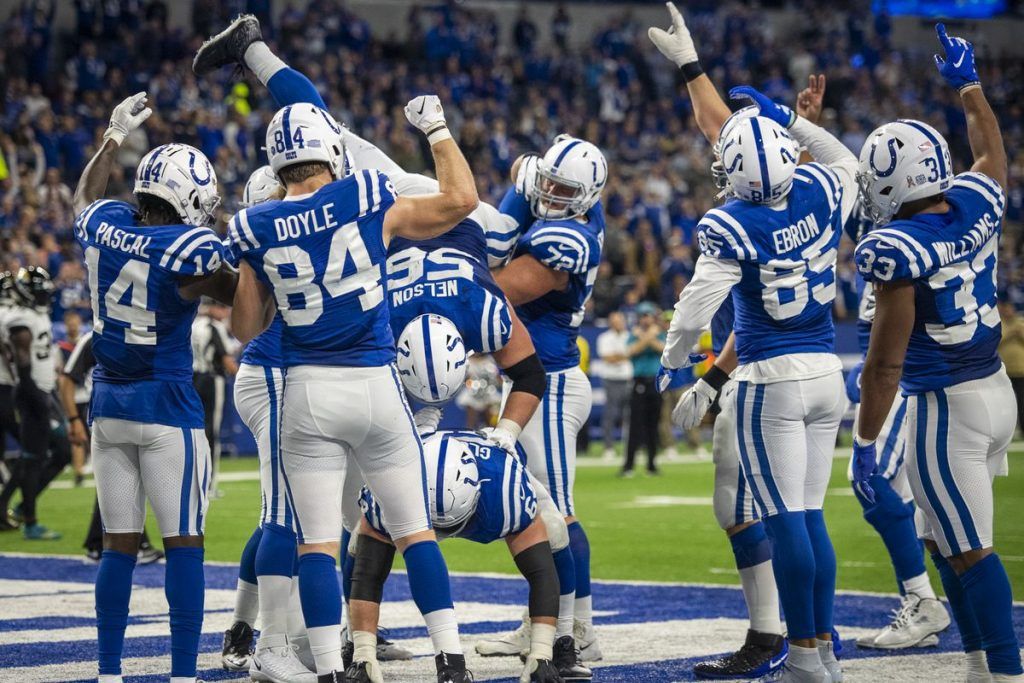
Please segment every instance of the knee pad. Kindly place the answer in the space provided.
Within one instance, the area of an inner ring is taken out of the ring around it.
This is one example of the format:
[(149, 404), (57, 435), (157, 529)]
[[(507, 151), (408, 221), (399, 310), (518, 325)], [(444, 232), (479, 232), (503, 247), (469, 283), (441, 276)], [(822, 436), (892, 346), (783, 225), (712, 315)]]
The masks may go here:
[(569, 546), (569, 532), (564, 517), (560, 511), (554, 506), (553, 502), (547, 505), (542, 502), (540, 505), (539, 513), (545, 526), (549, 541), (552, 551), (556, 552)]

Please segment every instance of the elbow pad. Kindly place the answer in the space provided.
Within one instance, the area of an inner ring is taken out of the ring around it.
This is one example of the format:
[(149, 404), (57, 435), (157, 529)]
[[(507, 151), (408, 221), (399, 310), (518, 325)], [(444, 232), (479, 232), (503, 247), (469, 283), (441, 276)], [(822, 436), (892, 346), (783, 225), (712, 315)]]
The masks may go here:
[(545, 541), (534, 545), (514, 556), (515, 563), (529, 584), (529, 614), (530, 618), (543, 617), (558, 617), (559, 608), (560, 584), (549, 542)]
[(539, 399), (543, 397), (546, 391), (547, 385), (546, 373), (538, 355), (535, 353), (510, 367), (505, 369), (504, 372), (512, 382), (511, 392), (519, 391), (534, 395)]

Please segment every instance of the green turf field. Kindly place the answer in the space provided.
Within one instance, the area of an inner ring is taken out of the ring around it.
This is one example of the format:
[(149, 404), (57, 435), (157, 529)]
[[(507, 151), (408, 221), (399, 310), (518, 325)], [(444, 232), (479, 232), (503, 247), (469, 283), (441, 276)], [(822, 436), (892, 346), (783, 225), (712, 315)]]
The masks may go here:
[[(615, 465), (580, 466), (577, 473), (576, 506), (591, 539), (594, 577), (608, 579), (733, 583), (738, 582), (729, 545), (713, 518), (710, 503), (713, 469), (709, 460), (690, 464), (666, 464), (660, 477), (617, 478)], [(845, 479), (846, 460), (835, 460), (830, 493), (826, 505), (826, 516), (839, 560), (839, 588), (888, 592), (895, 591), (891, 568), (880, 539), (866, 523)], [(212, 501), (207, 527), (207, 559), (235, 562), (258, 517), (259, 497), (255, 458), (225, 460), (221, 469), (230, 477), (252, 477), (245, 480), (222, 482), (223, 497)], [(0, 552), (79, 554), (91, 513), (94, 489), (88, 488), (49, 490), (40, 501), (40, 520), (65, 535), (57, 542), (27, 542), (16, 532), (0, 533)], [(996, 546), (1007, 566), (1017, 597), (1024, 595), (1024, 444), (1018, 442), (1010, 457), (1010, 477), (996, 479)], [(482, 546), (459, 540), (445, 541), (445, 554), (453, 571), (515, 573), (514, 567), (503, 545)], [(150, 534), (158, 535), (150, 519)]]

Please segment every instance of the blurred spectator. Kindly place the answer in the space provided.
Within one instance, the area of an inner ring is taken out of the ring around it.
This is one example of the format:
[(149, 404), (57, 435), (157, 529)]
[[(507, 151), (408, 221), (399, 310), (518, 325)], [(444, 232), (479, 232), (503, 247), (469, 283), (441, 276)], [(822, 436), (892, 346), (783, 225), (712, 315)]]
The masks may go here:
[(1024, 431), (1024, 317), (1008, 302), (1000, 302), (999, 309), (1002, 325), (1002, 338), (999, 345), (999, 354), (1005, 366), (1017, 400), (1018, 420), (1018, 427)]
[(633, 368), (628, 350), (630, 334), (627, 328), (625, 316), (621, 312), (615, 311), (608, 316), (609, 329), (600, 334), (596, 339), (597, 355), (601, 362), (599, 373), (605, 393), (605, 402), (602, 413), (601, 424), (604, 447), (604, 457), (609, 458), (614, 457), (615, 431), (617, 427), (625, 427), (624, 418), (629, 400)]
[(630, 422), (624, 466), (621, 475), (632, 476), (637, 451), (643, 445), (647, 451), (647, 473), (658, 474), (656, 464), (659, 436), (659, 426), (662, 398), (656, 389), (655, 379), (660, 368), (660, 358), (665, 345), (666, 334), (660, 322), (658, 308), (652, 303), (646, 301), (638, 305), (636, 311), (639, 317), (638, 323), (628, 338), (628, 354), (632, 360), (633, 380), (630, 408)]

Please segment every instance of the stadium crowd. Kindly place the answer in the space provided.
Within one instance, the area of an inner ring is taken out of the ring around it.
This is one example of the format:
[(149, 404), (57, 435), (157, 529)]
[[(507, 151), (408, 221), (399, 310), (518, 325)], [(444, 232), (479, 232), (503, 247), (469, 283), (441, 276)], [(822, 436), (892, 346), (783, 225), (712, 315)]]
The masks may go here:
[[(592, 298), (592, 316), (603, 319), (616, 308), (630, 313), (645, 299), (670, 308), (690, 277), (696, 256), (695, 221), (717, 201), (708, 170), (709, 149), (693, 122), (681, 78), (658, 64), (660, 57), (629, 13), (612, 13), (583, 49), (569, 45), (571, 13), (560, 6), (545, 37), (524, 8), (510, 31), (502, 33), (492, 11), (453, 4), (410, 6), (404, 34), (372, 35), (368, 23), (339, 0), (315, 0), (302, 10), (265, 0), (193, 1), (191, 27), (170, 26), (164, 0), (105, 3), (76, 0), (75, 29), (65, 34), (53, 29), (54, 0), (25, 0), (0, 25), (0, 260), (6, 269), (23, 263), (47, 266), (59, 285), (53, 320), (74, 308), (89, 319), (87, 277), (71, 232), (71, 191), (101, 135), (110, 109), (127, 94), (147, 89), (156, 114), (124, 144), (109, 194), (130, 199), (131, 172), (146, 149), (171, 140), (192, 143), (215, 161), (226, 216), (235, 210), (247, 173), (267, 160), (259, 146), (274, 108), (265, 90), (241, 74), (224, 73), (200, 87), (189, 66), (201, 39), (241, 10), (257, 13), (280, 54), (314, 81), (339, 119), (379, 144), (406, 169), (422, 169), (430, 155), (422, 142), (407, 133), (400, 106), (417, 92), (438, 92), (475, 172), (482, 196), (497, 202), (505, 188), (510, 164), (523, 151), (542, 149), (563, 130), (596, 142), (605, 152), (612, 168), (605, 199), (608, 222), (604, 263)], [(701, 3), (687, 11), (707, 71), (722, 88), (750, 82), (781, 101), (792, 102), (812, 72), (828, 75), (824, 121), (855, 152), (876, 123), (906, 115), (925, 119), (946, 135), (959, 168), (969, 149), (957, 94), (935, 79), (930, 63), (890, 46), (890, 22), (858, 1), (844, 11), (805, 1), (792, 35), (775, 36), (743, 2)], [(1024, 62), (984, 55), (982, 77), (1001, 122), (1010, 160), (1010, 187), (1000, 272), (1002, 297), (1024, 308), (1024, 270), (1020, 236), (1024, 191)], [(845, 242), (839, 268), (843, 295), (837, 298), (837, 318), (849, 318), (856, 310), (856, 289), (850, 244)]]

